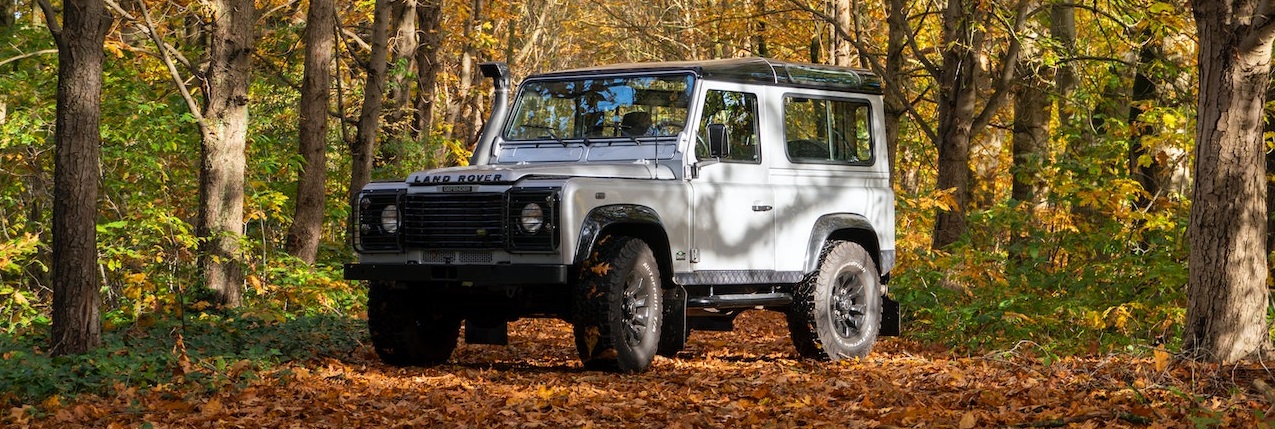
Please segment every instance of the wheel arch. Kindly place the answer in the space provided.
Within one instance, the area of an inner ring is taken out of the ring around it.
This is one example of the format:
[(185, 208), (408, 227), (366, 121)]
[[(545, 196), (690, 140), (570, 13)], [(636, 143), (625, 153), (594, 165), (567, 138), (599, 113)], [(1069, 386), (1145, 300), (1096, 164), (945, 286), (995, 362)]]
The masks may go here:
[(818, 270), (819, 262), (827, 242), (837, 240), (854, 242), (861, 245), (869, 254), (877, 268), (879, 274), (884, 277), (889, 275), (883, 269), (879, 241), (875, 230), (869, 220), (863, 216), (851, 213), (835, 213), (824, 215), (817, 219), (812, 229), (808, 243), (804, 269), (804, 274), (809, 274)]
[(639, 238), (646, 242), (655, 255), (661, 274), (666, 286), (671, 285), (672, 273), (672, 258), (668, 236), (659, 214), (653, 209), (647, 206), (632, 204), (616, 204), (597, 207), (590, 211), (585, 217), (582, 223), (573, 262), (576, 266), (588, 258), (601, 237), (608, 235), (621, 235)]

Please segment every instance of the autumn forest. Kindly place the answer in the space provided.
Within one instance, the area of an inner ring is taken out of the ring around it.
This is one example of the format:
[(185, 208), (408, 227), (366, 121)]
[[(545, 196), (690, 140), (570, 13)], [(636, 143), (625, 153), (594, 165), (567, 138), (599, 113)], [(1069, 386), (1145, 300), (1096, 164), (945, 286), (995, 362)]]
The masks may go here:
[[(233, 426), (376, 427), (1272, 427), (1275, 398), (1271, 371), (1269, 251), (1275, 243), (1273, 186), (1275, 119), (1270, 72), (1275, 6), (1270, 0), (1192, 2), (1181, 0), (652, 0), (0, 0), (0, 425), (43, 427)], [(355, 260), (348, 238), (352, 189), (429, 168), (466, 165), (492, 105), (492, 85), (478, 72), (480, 62), (505, 61), (516, 82), (533, 73), (606, 64), (741, 57), (760, 57), (862, 68), (881, 76), (897, 218), (898, 262), (889, 279), (891, 295), (902, 304), (903, 336), (881, 340), (869, 358), (833, 363), (806, 361), (792, 351), (782, 316), (760, 311), (743, 316), (735, 332), (695, 334), (676, 358), (657, 357), (650, 370), (638, 376), (587, 371), (572, 358), (571, 327), (561, 320), (518, 320), (507, 346), (461, 345), (448, 364), (427, 368), (385, 366), (368, 345), (365, 285), (343, 279), (342, 264)]]

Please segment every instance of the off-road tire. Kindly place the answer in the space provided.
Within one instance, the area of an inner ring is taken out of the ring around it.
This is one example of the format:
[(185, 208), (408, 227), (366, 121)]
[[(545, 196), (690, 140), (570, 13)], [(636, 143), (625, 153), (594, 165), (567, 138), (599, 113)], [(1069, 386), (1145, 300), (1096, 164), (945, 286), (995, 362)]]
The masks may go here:
[(407, 289), (396, 289), (393, 282), (370, 281), (368, 296), (368, 328), (374, 349), (383, 362), (396, 366), (430, 366), (445, 363), (450, 357), (457, 345), (461, 321), (460, 317), (445, 314), (431, 308), (422, 300), (416, 297)]
[(881, 320), (880, 276), (868, 252), (860, 244), (843, 241), (830, 241), (824, 250), (818, 270), (795, 287), (793, 303), (786, 313), (791, 339), (799, 354), (804, 357), (832, 361), (865, 356), (870, 352), (878, 336)]
[(573, 328), (578, 355), (587, 369), (614, 370), (631, 373), (645, 371), (652, 362), (658, 348), (663, 315), (661, 275), (653, 252), (645, 242), (636, 238), (621, 236), (608, 236), (601, 239), (590, 257), (580, 265), (573, 300)]

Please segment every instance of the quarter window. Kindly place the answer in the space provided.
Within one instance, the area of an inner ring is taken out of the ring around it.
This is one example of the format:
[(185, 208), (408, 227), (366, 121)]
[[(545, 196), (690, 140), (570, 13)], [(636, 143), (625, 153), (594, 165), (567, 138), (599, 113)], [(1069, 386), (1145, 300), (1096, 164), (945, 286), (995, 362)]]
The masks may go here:
[(790, 159), (797, 162), (840, 163), (863, 165), (871, 164), (873, 151), (869, 117), (870, 104), (844, 100), (809, 98), (786, 96), (784, 103), (785, 136), (787, 152)]

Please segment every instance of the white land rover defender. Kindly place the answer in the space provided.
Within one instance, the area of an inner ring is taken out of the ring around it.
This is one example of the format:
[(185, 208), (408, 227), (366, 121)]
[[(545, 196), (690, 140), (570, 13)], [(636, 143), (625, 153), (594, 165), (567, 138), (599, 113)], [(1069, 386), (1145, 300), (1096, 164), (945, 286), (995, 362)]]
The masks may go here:
[(899, 305), (886, 297), (889, 273), (895, 262), (894, 197), (890, 186), (879, 77), (861, 70), (751, 58), (704, 61), (628, 64), (546, 73), (525, 78), (510, 104), (509, 71), (503, 63), (483, 63), (482, 72), (496, 83), (494, 107), (469, 166), (417, 172), (402, 181), (371, 183), (354, 200), (351, 237), (360, 262), (346, 265), (345, 278), (369, 281), (368, 323), (374, 348), (385, 362), (397, 365), (426, 365), (444, 363), (455, 350), (463, 320), (467, 344), (505, 344), (508, 322), (523, 317), (557, 317), (573, 324), (577, 352), (587, 367), (634, 372), (646, 370), (656, 354), (671, 356), (682, 350), (691, 330), (731, 330), (735, 316), (748, 309), (784, 311), (793, 343), (801, 356), (834, 360), (867, 355), (879, 335), (898, 335)]

